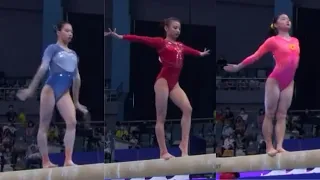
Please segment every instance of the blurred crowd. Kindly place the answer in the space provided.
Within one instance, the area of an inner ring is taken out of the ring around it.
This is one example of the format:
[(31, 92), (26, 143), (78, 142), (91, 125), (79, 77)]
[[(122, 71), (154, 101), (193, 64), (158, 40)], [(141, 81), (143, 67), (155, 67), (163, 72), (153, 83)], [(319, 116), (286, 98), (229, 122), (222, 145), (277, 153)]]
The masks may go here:
[[(265, 153), (265, 144), (261, 131), (264, 115), (264, 110), (257, 106), (256, 109), (247, 110), (241, 107), (232, 106), (232, 109), (228, 107), (214, 111), (214, 116), (206, 119), (194, 119), (192, 123), (191, 136), (197, 137), (206, 141), (207, 146), (206, 153), (217, 153), (218, 156), (224, 157), (248, 155)], [(23, 169), (37, 168), (41, 166), (41, 157), (36, 142), (36, 138), (38, 122), (38, 117), (27, 115), (23, 109), (17, 109), (9, 103), (16, 100), (14, 95), (18, 89), (23, 87), (27, 87), (30, 82), (30, 78), (0, 78), (0, 100), (8, 102), (7, 112), (3, 115), (0, 121), (0, 170), (3, 171)], [(115, 141), (121, 141), (129, 146), (126, 148), (136, 148), (153, 147), (157, 146), (154, 129), (154, 122), (144, 121), (135, 122), (125, 121), (120, 121), (116, 122), (114, 130), (105, 131), (106, 127), (79, 119), (77, 127), (77, 135), (75, 147), (75, 151), (91, 151), (104, 150), (106, 163), (112, 161), (112, 154), (115, 147)], [(318, 112), (314, 111), (305, 110), (301, 111), (292, 112), (288, 115), (286, 139), (320, 136), (320, 126), (316, 125), (301, 123), (307, 120), (311, 120), (318, 117)], [(234, 76), (235, 80), (231, 78), (224, 79), (224, 77), (231, 77), (221, 70), (216, 79), (221, 81), (219, 85), (217, 82), (217, 89), (222, 90), (229, 90), (248, 91), (261, 89), (264, 82), (256, 77), (239, 79), (240, 75)], [(48, 133), (50, 152), (64, 152), (63, 139), (65, 128), (63, 121), (53, 120)], [(169, 121), (165, 125), (167, 147), (176, 146), (180, 143), (180, 121)], [(115, 99), (111, 91), (107, 91), (110, 93), (105, 95), (108, 100)], [(110, 81), (106, 80), (105, 87), (110, 89)]]
[[(231, 110), (228, 106), (225, 109), (216, 111), (214, 112), (215, 120), (216, 149), (217, 155), (221, 157), (240, 156), (246, 155), (263, 154), (266, 150), (266, 146), (262, 134), (262, 125), (264, 118), (264, 110), (260, 109), (256, 112), (252, 111), (248, 112), (243, 108)], [(320, 126), (316, 123), (312, 123), (313, 121), (317, 121), (320, 113), (317, 111), (313, 111), (311, 112), (307, 109), (303, 111), (294, 111), (290, 112), (287, 118), (286, 130), (285, 139), (295, 139), (306, 138), (319, 137), (320, 133)]]
[[(6, 114), (6, 120), (2, 120), (0, 123), (0, 157), (1, 171), (7, 171), (24, 169), (37, 168), (41, 167), (41, 157), (37, 145), (36, 140), (38, 125), (38, 121), (35, 121), (33, 117), (30, 117), (22, 112), (17, 112), (11, 104)], [(89, 152), (98, 150), (103, 151), (106, 140), (104, 134), (104, 127), (97, 124), (91, 124), (80, 119), (80, 121), (77, 126), (77, 135), (75, 145), (75, 151)], [(65, 130), (65, 124), (56, 120), (52, 122), (48, 131), (48, 137), (49, 151), (52, 153), (59, 153), (64, 151), (63, 138)]]
[(264, 89), (265, 83), (265, 79), (269, 73), (270, 71), (269, 69), (253, 68), (252, 69), (248, 68), (242, 71), (240, 71), (236, 73), (227, 73), (227, 72), (223, 70), (223, 68), (227, 63), (226, 59), (222, 57), (220, 58), (219, 58), (217, 62), (216, 81), (216, 90), (234, 90), (243, 91), (250, 90), (252, 91), (257, 90)]
[[(31, 80), (31, 77), (11, 78), (0, 76), (0, 101), (4, 101), (8, 106), (8, 110), (2, 109), (2, 112), (7, 112), (0, 115), (0, 172), (6, 171), (35, 168), (41, 167), (41, 157), (37, 145), (36, 140), (38, 125), (38, 115), (29, 115), (25, 113), (23, 108), (16, 109), (11, 103), (18, 100), (15, 97), (17, 90), (28, 87)], [(89, 122), (86, 122), (80, 118), (77, 127), (77, 136), (75, 144), (75, 151), (95, 151), (101, 149), (102, 152), (106, 141), (104, 137), (104, 130), (103, 126)], [(63, 139), (65, 126), (59, 117), (54, 117), (48, 132), (48, 137), (49, 151), (52, 153), (64, 152)], [(106, 80), (105, 86), (109, 87), (109, 81)], [(39, 97), (40, 90), (35, 94)], [(110, 95), (105, 97), (110, 99)]]

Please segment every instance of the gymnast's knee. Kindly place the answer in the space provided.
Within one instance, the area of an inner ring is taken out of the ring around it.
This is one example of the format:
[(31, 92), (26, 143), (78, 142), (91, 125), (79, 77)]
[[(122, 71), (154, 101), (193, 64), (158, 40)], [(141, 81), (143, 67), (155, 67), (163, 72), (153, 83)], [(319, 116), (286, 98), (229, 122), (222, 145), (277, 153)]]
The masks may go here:
[(50, 125), (50, 121), (42, 119), (41, 117), (40, 119), (39, 128), (39, 132), (47, 132), (49, 129)]
[(265, 119), (267, 120), (271, 120), (272, 121), (275, 117), (275, 113), (273, 112), (266, 112), (265, 115)]
[(183, 115), (190, 115), (191, 116), (193, 108), (192, 110), (192, 108), (190, 104), (185, 106), (182, 108)]
[(77, 122), (75, 118), (73, 119), (71, 119), (67, 121), (66, 122), (67, 129), (75, 129), (76, 127)]
[(156, 111), (157, 115), (157, 124), (159, 122), (163, 122), (164, 123), (166, 117), (167, 111), (167, 109), (165, 108), (160, 108), (158, 107)]
[(276, 120), (279, 121), (283, 121), (284, 120), (285, 121), (287, 117), (287, 113), (281, 112), (277, 112), (276, 115)]

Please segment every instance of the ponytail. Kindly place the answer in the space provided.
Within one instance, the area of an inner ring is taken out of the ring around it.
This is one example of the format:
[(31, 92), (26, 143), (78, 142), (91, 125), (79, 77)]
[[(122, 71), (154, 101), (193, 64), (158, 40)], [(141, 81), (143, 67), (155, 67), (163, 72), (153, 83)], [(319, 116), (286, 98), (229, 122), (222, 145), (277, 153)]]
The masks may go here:
[(278, 31), (274, 25), (274, 23), (271, 23), (270, 27), (269, 28), (268, 34), (268, 38), (274, 36), (276, 36), (278, 33)]

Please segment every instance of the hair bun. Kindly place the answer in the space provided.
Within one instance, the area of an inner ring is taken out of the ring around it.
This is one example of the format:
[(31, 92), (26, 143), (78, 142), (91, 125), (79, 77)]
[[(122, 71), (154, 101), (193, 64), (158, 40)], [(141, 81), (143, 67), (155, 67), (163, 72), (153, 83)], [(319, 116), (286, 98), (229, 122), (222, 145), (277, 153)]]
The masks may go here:
[(273, 29), (274, 29), (274, 25), (275, 24), (271, 23), (270, 28)]

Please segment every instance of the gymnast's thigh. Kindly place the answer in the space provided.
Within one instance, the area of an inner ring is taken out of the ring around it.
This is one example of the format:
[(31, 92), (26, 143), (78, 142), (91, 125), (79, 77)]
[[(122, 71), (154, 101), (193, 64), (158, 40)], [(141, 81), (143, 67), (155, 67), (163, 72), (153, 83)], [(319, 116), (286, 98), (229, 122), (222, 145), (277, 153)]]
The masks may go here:
[(155, 83), (154, 87), (155, 95), (155, 103), (157, 115), (159, 118), (160, 116), (163, 118), (166, 116), (167, 108), (169, 93), (168, 83), (167, 83), (166, 79), (162, 78), (158, 78)]
[(278, 107), (278, 104), (280, 96), (280, 89), (277, 80), (273, 78), (268, 78), (265, 85), (265, 109), (266, 115), (274, 116)]
[(45, 122), (50, 123), (54, 109), (55, 105), (55, 101), (53, 89), (49, 85), (45, 85), (42, 89), (40, 97), (40, 113), (39, 111), (40, 118), (40, 122), (47, 121)]

